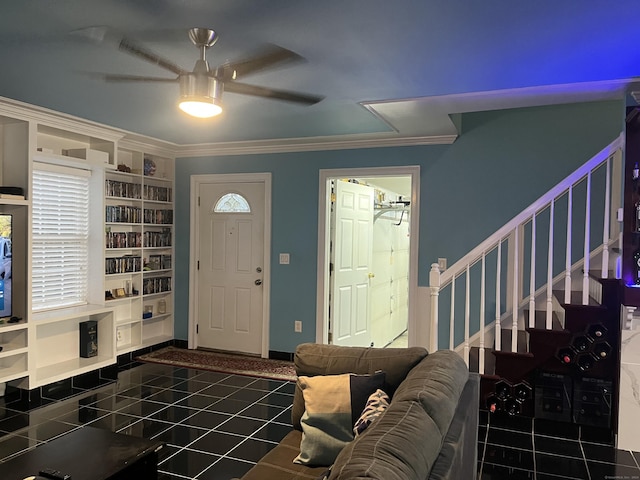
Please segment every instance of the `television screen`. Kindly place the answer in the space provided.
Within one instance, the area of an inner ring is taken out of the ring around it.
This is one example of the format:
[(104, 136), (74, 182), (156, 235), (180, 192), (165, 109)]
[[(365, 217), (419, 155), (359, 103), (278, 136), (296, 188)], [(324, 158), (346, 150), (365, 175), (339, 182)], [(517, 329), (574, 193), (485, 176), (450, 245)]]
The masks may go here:
[(12, 290), (11, 286), (12, 282), (12, 255), (11, 251), (12, 227), (12, 216), (8, 214), (0, 214), (0, 318), (9, 317), (12, 315), (11, 294)]

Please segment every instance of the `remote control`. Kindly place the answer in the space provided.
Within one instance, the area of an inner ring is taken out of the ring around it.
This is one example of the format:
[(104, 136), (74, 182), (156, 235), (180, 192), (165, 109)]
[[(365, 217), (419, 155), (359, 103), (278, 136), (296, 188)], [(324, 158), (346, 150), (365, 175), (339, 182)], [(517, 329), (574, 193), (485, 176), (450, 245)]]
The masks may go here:
[(43, 469), (39, 471), (39, 475), (47, 478), (53, 480), (71, 480), (71, 476), (69, 475), (64, 474), (59, 471), (52, 469), (46, 468), (48, 469)]

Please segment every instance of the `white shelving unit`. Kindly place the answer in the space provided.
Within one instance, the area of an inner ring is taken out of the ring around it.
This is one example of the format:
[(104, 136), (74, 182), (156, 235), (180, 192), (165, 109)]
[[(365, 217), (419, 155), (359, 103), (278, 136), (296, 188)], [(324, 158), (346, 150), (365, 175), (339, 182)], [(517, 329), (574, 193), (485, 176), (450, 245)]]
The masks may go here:
[[(105, 293), (109, 292), (112, 297), (106, 303), (114, 306), (116, 322), (116, 342), (118, 355), (173, 339), (173, 263), (174, 251), (173, 210), (174, 160), (140, 151), (120, 149), (118, 153), (118, 170), (107, 173), (105, 185), (106, 230), (105, 257), (109, 263), (105, 264)], [(126, 296), (118, 296), (124, 292)]]
[(30, 300), (26, 292), (30, 291), (30, 277), (28, 273), (30, 262), (28, 244), (29, 232), (29, 220), (31, 216), (31, 207), (29, 198), (31, 169), (29, 158), (29, 139), (30, 123), (26, 120), (0, 115), (0, 185), (21, 187), (25, 194), (25, 199), (0, 199), (0, 213), (12, 215), (12, 229), (11, 233), (12, 247), (12, 264), (10, 277), (4, 279), (6, 290), (11, 292), (10, 296), (12, 303), (12, 315), (22, 319), (16, 323), (8, 323), (7, 318), (0, 325), (0, 344), (3, 348), (0, 354), (0, 383), (27, 378), (29, 371), (29, 350), (30, 346), (28, 312), (30, 308)]
[[(119, 148), (127, 132), (5, 99), (0, 101), (0, 185), (22, 187), (25, 199), (0, 198), (0, 214), (12, 214), (12, 314), (22, 320), (16, 322), (0, 321), (0, 383), (10, 382), (21, 388), (32, 389), (115, 364), (118, 355), (173, 339), (173, 272), (174, 242), (173, 217), (174, 159), (161, 147), (136, 141), (135, 148)], [(103, 257), (103, 261), (89, 261), (89, 288), (87, 305), (44, 312), (33, 312), (31, 298), (31, 257), (32, 179), (35, 161), (91, 169), (89, 246), (90, 258)], [(80, 323), (90, 320), (97, 322), (97, 355), (85, 358), (80, 353)], [(126, 222), (105, 218), (109, 206), (118, 206), (139, 210), (139, 216)], [(137, 243), (107, 244), (108, 231), (139, 239)], [(108, 271), (107, 263), (116, 261), (123, 265), (135, 257), (139, 258), (139, 265), (119, 271)], [(137, 192), (107, 191), (108, 181), (132, 186)], [(154, 310), (150, 318), (143, 318), (144, 308)], [(119, 171), (118, 165), (129, 165), (130, 171)], [(115, 292), (114, 298), (107, 298), (106, 291)], [(129, 292), (120, 297), (121, 290)], [(145, 158), (148, 166), (145, 173)]]
[[(115, 360), (114, 315), (112, 308), (98, 305), (85, 305), (85, 306), (34, 314), (32, 320), (35, 326), (35, 335), (38, 348), (34, 353), (35, 371), (30, 384), (31, 388), (51, 383), (113, 364)], [(97, 321), (98, 355), (93, 357), (84, 358), (79, 355), (80, 333), (79, 323), (91, 320)]]

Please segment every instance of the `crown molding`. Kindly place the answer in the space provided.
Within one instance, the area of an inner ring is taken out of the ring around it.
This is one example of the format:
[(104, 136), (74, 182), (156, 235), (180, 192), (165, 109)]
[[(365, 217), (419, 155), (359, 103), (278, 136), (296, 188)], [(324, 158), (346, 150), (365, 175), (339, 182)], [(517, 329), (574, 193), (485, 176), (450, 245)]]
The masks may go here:
[(338, 150), (368, 148), (425, 145), (440, 145), (453, 143), (458, 135), (413, 136), (381, 135), (359, 135), (301, 138), (277, 140), (217, 143), (179, 146), (178, 152), (180, 157), (219, 156), (254, 154), (281, 153)]
[(172, 158), (176, 158), (180, 156), (179, 153), (181, 146), (173, 143), (164, 141), (151, 137), (146, 137), (129, 133), (127, 136), (120, 140), (117, 147), (125, 150), (142, 151), (149, 154)]
[(92, 136), (112, 141), (118, 141), (127, 135), (127, 131), (95, 122), (71, 115), (5, 97), (0, 97), (0, 115), (24, 121), (29, 121), (49, 127), (61, 129), (80, 135)]
[(172, 158), (248, 155), (408, 146), (453, 144), (459, 135), (459, 126), (452, 114), (500, 109), (624, 98), (625, 92), (630, 88), (637, 88), (638, 79), (619, 79), (610, 81), (522, 88), (506, 90), (380, 101), (376, 102), (362, 102), (361, 105), (393, 127), (394, 131), (358, 134), (241, 141), (197, 144), (179, 144), (128, 131), (5, 97), (0, 97), (0, 116), (31, 122), (80, 134), (114, 141), (119, 148), (142, 151)]

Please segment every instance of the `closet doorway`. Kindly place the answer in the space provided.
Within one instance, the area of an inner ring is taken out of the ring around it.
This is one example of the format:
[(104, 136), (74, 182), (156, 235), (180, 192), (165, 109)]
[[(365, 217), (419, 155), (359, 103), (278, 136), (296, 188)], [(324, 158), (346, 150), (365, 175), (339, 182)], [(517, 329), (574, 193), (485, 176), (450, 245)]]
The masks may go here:
[(317, 342), (351, 346), (365, 346), (386, 347), (400, 337), (400, 344), (411, 344), (412, 334), (415, 330), (415, 308), (417, 289), (417, 249), (419, 182), (419, 167), (383, 167), (385, 168), (320, 170), (318, 283)]

